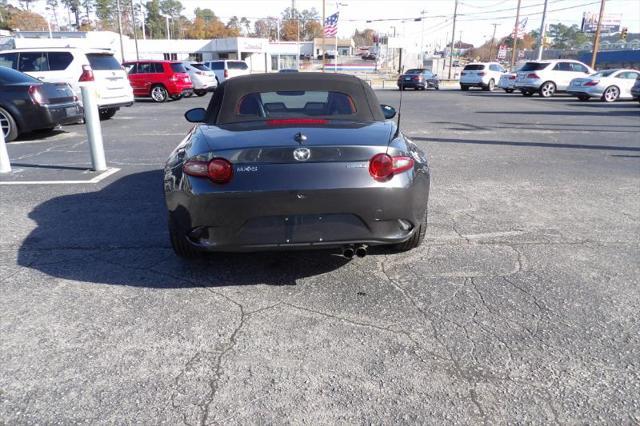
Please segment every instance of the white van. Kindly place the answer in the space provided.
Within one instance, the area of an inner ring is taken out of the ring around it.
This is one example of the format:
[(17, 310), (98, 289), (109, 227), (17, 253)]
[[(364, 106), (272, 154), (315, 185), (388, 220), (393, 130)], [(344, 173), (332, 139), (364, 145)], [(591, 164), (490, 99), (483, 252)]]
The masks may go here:
[(223, 83), (226, 79), (242, 75), (246, 75), (250, 74), (249, 66), (245, 61), (239, 60), (215, 60), (203, 62), (205, 65), (215, 73), (218, 83)]
[(101, 119), (112, 118), (121, 106), (129, 106), (133, 104), (133, 92), (126, 73), (111, 51), (95, 49), (90, 50), (75, 48), (26, 48), (0, 51), (0, 65), (18, 70), (43, 81), (53, 83), (68, 83), (81, 101), (80, 82), (95, 81), (97, 90), (97, 100)]

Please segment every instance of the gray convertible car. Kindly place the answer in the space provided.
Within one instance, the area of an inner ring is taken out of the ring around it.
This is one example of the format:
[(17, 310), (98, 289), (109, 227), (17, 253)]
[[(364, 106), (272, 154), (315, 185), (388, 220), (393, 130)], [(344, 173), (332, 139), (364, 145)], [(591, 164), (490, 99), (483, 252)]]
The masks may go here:
[(171, 154), (164, 169), (164, 188), (169, 217), (169, 229), (172, 246), (178, 257), (194, 257), (205, 250), (220, 252), (325, 248), (340, 249), (345, 257), (366, 256), (368, 246), (392, 245), (399, 250), (409, 250), (420, 245), (426, 233), (430, 175), (426, 155), (402, 134), (392, 119), (396, 113), (394, 108), (380, 104), (373, 90), (363, 81), (353, 76), (316, 73), (286, 73), (243, 76), (227, 80), (219, 86), (206, 110), (201, 108), (189, 110), (184, 116), (191, 122), (197, 123)]

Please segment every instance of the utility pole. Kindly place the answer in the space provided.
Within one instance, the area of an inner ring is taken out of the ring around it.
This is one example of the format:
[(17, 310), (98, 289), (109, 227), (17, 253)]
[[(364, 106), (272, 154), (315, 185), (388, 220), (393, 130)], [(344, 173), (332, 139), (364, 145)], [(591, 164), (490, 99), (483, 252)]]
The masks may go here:
[(323, 5), (322, 6), (322, 36), (323, 34), (322, 41), (322, 72), (325, 72), (326, 59), (325, 48), (326, 38), (325, 34), (326, 14), (326, 0), (322, 0)]
[(449, 56), (449, 64), (448, 79), (451, 80), (452, 67), (453, 57), (453, 51), (455, 47), (455, 36), (456, 22), (457, 16), (458, 0), (455, 0), (455, 2), (453, 20), (452, 36), (451, 43), (451, 48)]
[(594, 39), (592, 57), (591, 64), (591, 68), (595, 68), (596, 61), (600, 43), (601, 25), (603, 19), (605, 6), (605, 0), (601, 0), (600, 12), (596, 31)]
[(512, 73), (514, 68), (516, 59), (517, 42), (518, 38), (519, 22), (521, 2), (521, 0), (518, 0), (517, 7), (517, 12), (514, 31), (513, 34), (513, 45), (512, 50), (511, 69)]
[(118, 17), (117, 21), (119, 37), (121, 52), (121, 56), (122, 62), (125, 62), (124, 50), (123, 41), (122, 28), (121, 17), (120, 0), (116, 0), (116, 4)]
[(133, 0), (130, 0), (131, 12), (132, 15), (133, 31), (135, 43), (136, 55), (136, 60), (140, 61), (139, 60), (139, 56), (138, 41), (136, 27), (136, 15)]
[(493, 56), (493, 49), (495, 38), (496, 33), (496, 29), (498, 25), (497, 23), (494, 23), (492, 24), (494, 28), (492, 37), (491, 41), (490, 46), (488, 61), (491, 61)]
[(425, 17), (426, 11), (422, 9), (421, 14), (421, 22), (422, 26), (421, 31), (421, 39), (420, 52), (420, 56), (421, 62), (420, 67), (421, 69), (424, 65), (424, 36), (425, 24), (424, 26), (425, 21)]
[(142, 32), (143, 40), (146, 40), (146, 28), (145, 30), (146, 24), (146, 18), (144, 10), (141, 8), (143, 7), (141, 3), (140, 5), (140, 11), (142, 15)]
[(539, 38), (537, 52), (537, 59), (539, 62), (542, 58), (544, 48), (544, 44), (546, 28), (546, 16), (547, 12), (548, 0), (545, 0), (544, 5), (542, 17), (541, 25), (539, 33)]

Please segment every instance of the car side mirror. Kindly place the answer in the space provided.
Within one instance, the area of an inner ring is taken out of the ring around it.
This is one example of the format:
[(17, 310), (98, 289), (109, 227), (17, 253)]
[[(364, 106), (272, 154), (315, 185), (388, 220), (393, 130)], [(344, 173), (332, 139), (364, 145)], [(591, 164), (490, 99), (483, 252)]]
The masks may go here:
[(200, 123), (205, 121), (206, 117), (206, 110), (203, 108), (195, 108), (187, 111), (184, 115), (185, 119), (190, 122), (195, 123)]
[(381, 104), (381, 108), (383, 112), (385, 119), (389, 120), (390, 119), (394, 118), (396, 114), (396, 109), (388, 105)]

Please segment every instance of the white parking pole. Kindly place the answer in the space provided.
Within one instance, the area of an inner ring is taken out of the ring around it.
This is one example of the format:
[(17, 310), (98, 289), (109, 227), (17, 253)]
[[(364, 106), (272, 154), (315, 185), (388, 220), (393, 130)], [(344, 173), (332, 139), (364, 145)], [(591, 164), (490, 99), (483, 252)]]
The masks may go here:
[(11, 170), (11, 166), (4, 136), (4, 132), (0, 126), (0, 173), (10, 173), (12, 169)]
[(86, 129), (89, 143), (93, 170), (98, 171), (103, 171), (107, 169), (102, 136), (98, 107), (95, 94), (95, 86), (91, 83), (81, 85), (81, 89)]

